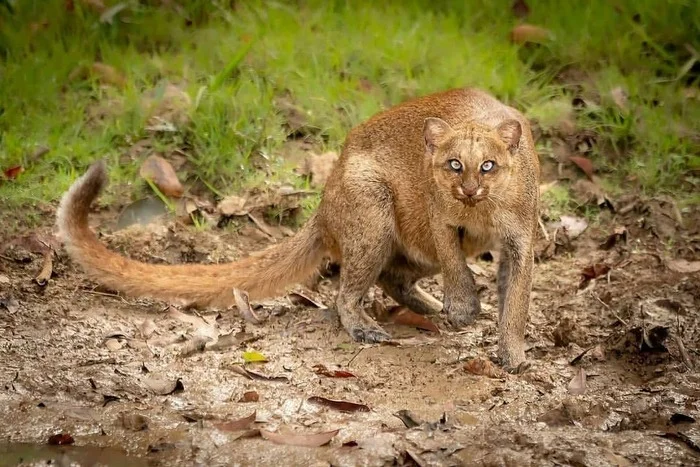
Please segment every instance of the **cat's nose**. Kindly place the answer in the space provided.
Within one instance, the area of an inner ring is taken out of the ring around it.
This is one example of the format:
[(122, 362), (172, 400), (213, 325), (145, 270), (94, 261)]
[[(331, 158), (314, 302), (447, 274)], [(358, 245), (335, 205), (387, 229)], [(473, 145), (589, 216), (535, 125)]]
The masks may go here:
[(478, 188), (479, 190), (478, 184), (463, 184), (462, 186), (462, 190), (465, 196), (472, 197), (478, 194)]

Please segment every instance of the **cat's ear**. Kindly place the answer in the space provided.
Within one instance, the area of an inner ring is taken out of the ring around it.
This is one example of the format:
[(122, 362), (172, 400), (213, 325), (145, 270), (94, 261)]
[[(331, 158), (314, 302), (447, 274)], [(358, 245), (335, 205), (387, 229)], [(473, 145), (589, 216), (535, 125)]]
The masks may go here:
[(519, 146), (522, 133), (522, 128), (520, 122), (514, 119), (510, 119), (503, 122), (495, 129), (501, 139), (507, 146), (510, 153), (514, 154), (517, 150)]
[(423, 132), (426, 149), (429, 154), (433, 154), (436, 148), (442, 144), (454, 134), (454, 130), (442, 119), (434, 117), (425, 118)]

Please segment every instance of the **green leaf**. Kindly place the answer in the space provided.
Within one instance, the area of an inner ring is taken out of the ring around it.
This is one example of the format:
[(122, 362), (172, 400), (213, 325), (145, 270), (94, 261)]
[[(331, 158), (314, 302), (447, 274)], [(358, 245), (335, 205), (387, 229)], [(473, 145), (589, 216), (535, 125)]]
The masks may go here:
[(264, 355), (256, 351), (247, 351), (243, 352), (243, 358), (245, 362), (246, 363), (263, 362), (267, 362), (268, 360)]

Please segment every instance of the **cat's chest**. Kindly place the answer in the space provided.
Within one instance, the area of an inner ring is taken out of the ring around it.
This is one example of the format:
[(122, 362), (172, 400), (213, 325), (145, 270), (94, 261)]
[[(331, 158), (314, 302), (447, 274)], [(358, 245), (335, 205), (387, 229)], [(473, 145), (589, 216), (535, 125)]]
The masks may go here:
[(497, 223), (492, 212), (478, 212), (464, 217), (458, 228), (461, 246), (463, 251), (468, 258), (477, 256), (485, 252), (498, 249), (499, 245), (499, 232), (497, 228)]

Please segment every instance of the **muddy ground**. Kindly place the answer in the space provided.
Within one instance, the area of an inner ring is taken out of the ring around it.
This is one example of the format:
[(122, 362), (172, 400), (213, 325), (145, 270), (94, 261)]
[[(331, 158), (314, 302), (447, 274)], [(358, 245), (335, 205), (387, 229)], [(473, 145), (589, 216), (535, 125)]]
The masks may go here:
[[(362, 345), (352, 342), (339, 325), (332, 307), (336, 284), (332, 273), (297, 290), (316, 303), (292, 295), (255, 305), (262, 324), (247, 323), (236, 310), (188, 310), (153, 301), (123, 297), (97, 287), (58, 249), (53, 257), (51, 277), (43, 286), (36, 283), (52, 240), (50, 228), (36, 230), (3, 242), (0, 270), (0, 465), (30, 465), (52, 459), (60, 465), (215, 465), (402, 465), (557, 466), (700, 465), (700, 376), (695, 370), (700, 350), (700, 277), (696, 271), (700, 239), (699, 210), (680, 211), (668, 200), (636, 199), (619, 201), (614, 213), (608, 209), (577, 238), (546, 223), (547, 241), (541, 233), (527, 336), (531, 366), (520, 375), (504, 374), (491, 364), (497, 344), (495, 262), (482, 259), (474, 264), (484, 309), (475, 326), (458, 332), (448, 327), (443, 316), (430, 317), (441, 333), (416, 329), (407, 325), (385, 324), (396, 339), (391, 345)], [(229, 228), (203, 231), (171, 221), (114, 231), (117, 211), (102, 212), (94, 222), (111, 248), (153, 262), (219, 262), (234, 259), (275, 241), (242, 218), (238, 233)], [(316, 396), (357, 403), (344, 412), (318, 403)], [(376, 290), (367, 307), (380, 312), (393, 304)], [(301, 442), (328, 443), (320, 447), (288, 446), (260, 436), (299, 443), (290, 433), (302, 434)], [(262, 353), (268, 362), (243, 364), (245, 351)], [(440, 277), (423, 282), (440, 299)], [(247, 378), (241, 368), (274, 378), (268, 381)], [(355, 377), (334, 378), (337, 369)]]

